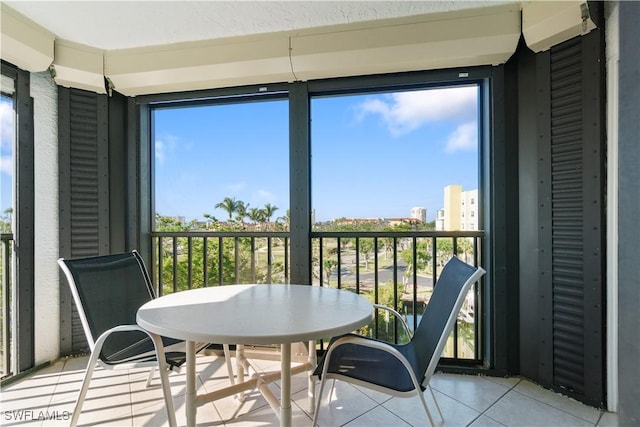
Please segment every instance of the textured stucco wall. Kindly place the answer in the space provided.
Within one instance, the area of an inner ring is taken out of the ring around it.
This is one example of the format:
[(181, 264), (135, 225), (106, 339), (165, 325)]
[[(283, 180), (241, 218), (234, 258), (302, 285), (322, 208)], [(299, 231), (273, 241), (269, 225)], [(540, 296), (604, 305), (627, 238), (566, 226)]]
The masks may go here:
[(31, 95), (34, 100), (34, 161), (35, 177), (34, 181), (35, 217), (34, 233), (35, 237), (34, 265), (35, 291), (35, 359), (36, 365), (59, 358), (59, 276), (56, 261), (58, 257), (58, 200), (57, 107), (57, 87), (48, 72), (31, 73)]

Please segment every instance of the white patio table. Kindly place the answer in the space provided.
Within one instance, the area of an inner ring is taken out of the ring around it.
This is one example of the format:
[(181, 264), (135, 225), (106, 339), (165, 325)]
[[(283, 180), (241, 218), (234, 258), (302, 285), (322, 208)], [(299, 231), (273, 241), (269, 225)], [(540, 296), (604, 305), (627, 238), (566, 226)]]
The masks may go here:
[[(315, 340), (332, 337), (353, 331), (371, 322), (374, 316), (373, 305), (361, 296), (348, 291), (308, 285), (253, 284), (220, 286), (190, 290), (167, 295), (153, 300), (143, 305), (137, 312), (137, 323), (143, 328), (155, 334), (187, 341), (187, 354), (186, 417), (188, 426), (195, 426), (197, 407), (220, 398), (241, 393), (247, 390), (258, 388), (279, 416), (281, 426), (291, 426), (291, 375), (316, 369)], [(196, 395), (195, 342), (204, 342), (237, 345), (237, 382), (230, 386), (204, 395)], [(244, 345), (268, 345), (277, 344), (281, 346), (281, 369), (279, 373), (262, 375), (254, 374), (250, 380), (244, 381), (244, 369), (250, 367), (244, 355)], [(308, 361), (291, 369), (291, 343), (308, 341), (309, 351)], [(281, 379), (280, 403), (265, 384)], [(309, 376), (309, 406), (312, 411), (315, 407), (315, 383)]]

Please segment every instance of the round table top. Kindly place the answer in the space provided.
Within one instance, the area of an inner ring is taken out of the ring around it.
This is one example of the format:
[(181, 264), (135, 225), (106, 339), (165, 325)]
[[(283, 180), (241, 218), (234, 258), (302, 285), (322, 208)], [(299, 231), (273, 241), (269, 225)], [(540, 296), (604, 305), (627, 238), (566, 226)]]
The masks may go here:
[(174, 293), (153, 300), (145, 304), (137, 311), (137, 325), (151, 332), (167, 337), (191, 341), (227, 344), (254, 344), (259, 345), (291, 343), (332, 337), (351, 332), (371, 322), (374, 316), (372, 304), (363, 297), (352, 292), (309, 285), (254, 284), (250, 285), (230, 285), (202, 288)]

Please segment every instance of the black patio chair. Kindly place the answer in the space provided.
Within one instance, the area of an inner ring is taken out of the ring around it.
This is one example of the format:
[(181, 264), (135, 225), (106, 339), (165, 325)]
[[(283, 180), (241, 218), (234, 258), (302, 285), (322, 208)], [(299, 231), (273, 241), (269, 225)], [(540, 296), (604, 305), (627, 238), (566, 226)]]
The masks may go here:
[[(159, 371), (170, 426), (176, 426), (175, 412), (169, 384), (168, 370), (178, 370), (186, 360), (186, 347), (184, 341), (159, 336), (145, 331), (136, 324), (136, 315), (138, 308), (156, 296), (148, 273), (143, 261), (136, 250), (130, 252), (94, 257), (71, 259), (59, 259), (58, 264), (65, 274), (72, 293), (91, 353), (70, 423), (71, 427), (77, 424), (87, 391), (96, 365), (109, 369), (129, 369), (147, 367), (151, 368), (146, 385), (150, 386), (156, 367)], [(225, 344), (224, 348), (230, 380), (233, 383), (229, 354), (229, 348)], [(196, 351), (202, 350), (208, 344), (204, 343), (196, 345)]]
[(411, 338), (407, 344), (393, 344), (355, 334), (349, 334), (332, 339), (324, 356), (320, 361), (313, 375), (320, 379), (321, 383), (312, 426), (316, 426), (323, 390), (327, 379), (340, 380), (399, 397), (408, 397), (419, 396), (429, 422), (433, 427), (434, 423), (423, 394), (428, 387), (442, 420), (442, 414), (429, 384), (448, 338), (455, 324), (459, 312), (469, 289), (485, 272), (481, 267), (475, 268), (454, 257), (443, 268), (421, 320), (412, 337), (403, 318), (395, 310), (389, 309), (405, 326)]

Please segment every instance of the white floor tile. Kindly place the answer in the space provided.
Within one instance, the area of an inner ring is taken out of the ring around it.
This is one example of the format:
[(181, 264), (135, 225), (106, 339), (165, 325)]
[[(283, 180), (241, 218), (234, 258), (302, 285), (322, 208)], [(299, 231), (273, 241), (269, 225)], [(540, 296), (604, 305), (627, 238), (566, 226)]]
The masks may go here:
[(559, 427), (567, 427), (594, 426), (594, 424), (547, 404), (515, 391), (510, 391), (494, 405), (484, 414), (507, 426), (514, 427), (522, 426), (523, 427), (546, 427), (550, 426)]
[[(431, 382), (444, 415), (444, 422), (440, 421), (429, 392), (425, 396), (437, 427), (456, 426), (485, 427), (585, 426), (619, 427), (617, 415), (600, 411), (521, 379), (436, 374)], [(2, 419), (0, 424), (10, 426), (67, 426), (82, 380), (88, 357), (65, 358), (26, 378), (3, 388), (0, 397)], [(80, 417), (80, 425), (131, 426), (167, 426), (168, 422), (159, 376), (155, 376), (150, 388), (145, 387), (148, 370), (113, 371), (97, 368)], [(407, 399), (394, 397), (338, 381), (331, 402), (327, 404), (330, 382), (326, 386), (320, 411), (319, 424), (323, 426), (416, 426), (429, 425), (418, 397)], [(277, 416), (260, 392), (249, 391), (242, 405), (232, 396), (198, 407), (197, 426), (271, 426), (279, 424)], [(209, 392), (230, 384), (224, 358), (212, 354), (197, 356), (198, 393)], [(311, 426), (312, 411), (309, 407), (307, 373), (292, 377), (292, 404), (293, 426)], [(186, 425), (184, 393), (186, 386), (185, 368), (182, 372), (169, 374), (178, 425)], [(259, 360), (255, 364), (259, 372), (278, 371), (280, 366), (279, 361)], [(268, 386), (279, 399), (280, 393), (280, 380)]]
[(523, 380), (514, 389), (514, 390), (566, 412), (595, 424), (599, 419), (601, 415), (601, 411), (583, 404), (573, 399), (543, 388), (529, 381)]
[(343, 425), (354, 420), (364, 413), (369, 411), (379, 404), (367, 396), (359, 389), (345, 382), (337, 381), (330, 400), (329, 401), (330, 389), (329, 384), (326, 386), (322, 396), (319, 395), (319, 388), (315, 398), (321, 399), (318, 421), (319, 425), (324, 426), (332, 426)]
[[(428, 390), (425, 394), (425, 398), (432, 417), (437, 426), (465, 426), (469, 424), (479, 416), (480, 412), (475, 410), (452, 398), (437, 391), (435, 391), (436, 398), (441, 409), (444, 419), (444, 423), (439, 417), (437, 410)], [(404, 398), (394, 397), (383, 404), (384, 407), (413, 426), (424, 426), (428, 425), (428, 419), (418, 397)]]
[(410, 425), (400, 418), (382, 406), (378, 406), (358, 417), (354, 420), (346, 424), (345, 427), (387, 427), (391, 426), (398, 427), (410, 427)]
[(618, 420), (618, 414), (609, 412), (604, 412), (596, 425), (598, 427), (622, 427)]
[(481, 415), (478, 419), (471, 423), (469, 427), (506, 427), (502, 424), (495, 420), (485, 415)]
[(430, 383), (432, 388), (480, 412), (483, 412), (509, 391), (509, 388), (494, 382), (488, 380), (481, 376), (440, 374), (433, 377)]

